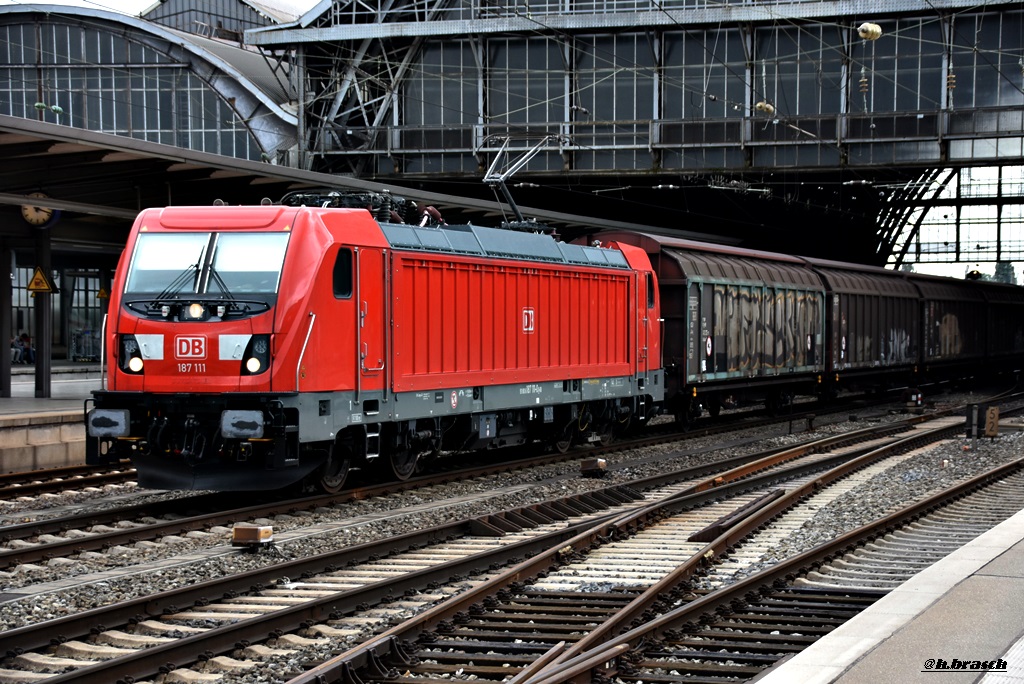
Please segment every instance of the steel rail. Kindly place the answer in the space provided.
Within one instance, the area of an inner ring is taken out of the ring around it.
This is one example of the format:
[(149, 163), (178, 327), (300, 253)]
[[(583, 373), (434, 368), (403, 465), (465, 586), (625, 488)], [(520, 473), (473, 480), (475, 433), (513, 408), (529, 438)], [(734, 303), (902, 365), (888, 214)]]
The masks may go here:
[[(229, 510), (195, 515), (141, 527), (121, 529), (24, 548), (0, 550), (0, 569), (26, 563), (45, 561), (52, 558), (198, 530), (254, 517), (267, 517), (385, 495), (434, 484), (576, 459), (580, 454), (552, 454), (446, 473), (426, 475), (403, 481), (349, 490), (333, 495), (324, 495), (257, 504)], [(43, 534), (59, 534), (69, 529), (111, 524), (133, 517), (159, 517), (169, 512), (180, 513), (184, 508), (221, 507), (233, 495), (221, 493), (147, 504), (106, 511), (95, 511), (77, 515), (5, 526), (0, 534), (0, 540), (26, 539)], [(629, 484), (636, 489), (651, 489), (710, 473), (720, 473), (721, 468), (732, 466), (732, 470), (719, 475), (702, 485), (703, 490), (724, 482), (847, 440), (842, 435), (813, 440), (805, 444), (759, 453), (736, 456), (716, 462), (640, 479)], [(896, 431), (906, 424), (915, 424), (928, 417), (916, 416), (905, 422), (867, 428), (849, 433), (851, 440), (876, 436), (882, 431)], [(608, 449), (635, 447), (634, 441), (622, 445), (591, 450), (588, 454), (603, 453)], [(677, 436), (643, 438), (642, 443), (662, 443)], [(763, 461), (767, 452), (775, 461)]]
[(408, 480), (346, 490), (339, 494), (314, 496), (261, 503), (224, 511), (219, 509), (238, 493), (216, 493), (102, 511), (91, 511), (83, 514), (4, 526), (0, 534), (0, 540), (24, 539), (43, 534), (58, 534), (69, 529), (107, 524), (133, 517), (158, 517), (168, 512), (180, 513), (184, 508), (217, 507), (216, 511), (140, 527), (117, 530), (20, 549), (0, 550), (0, 569), (22, 563), (32, 563), (63, 555), (192, 531), (254, 517), (270, 517), (282, 513), (293, 514), (300, 511), (377, 497), (461, 479), (467, 479), (565, 461), (567, 457), (560, 454), (549, 454), (543, 456), (417, 477)]
[(554, 661), (553, 665), (567, 662), (610, 641), (612, 636), (647, 612), (656, 601), (670, 589), (691, 578), (708, 564), (775, 518), (823, 488), (836, 482), (850, 474), (898, 452), (905, 452), (919, 444), (937, 440), (952, 432), (961, 431), (961, 426), (943, 426), (932, 430), (913, 435), (875, 449), (830, 469), (819, 477), (774, 499), (766, 499), (763, 506), (749, 510), (748, 515), (711, 541), (688, 561), (682, 564), (633, 600), (630, 604), (617, 613), (614, 620), (607, 621), (593, 630), (585, 637), (567, 649)]
[[(369, 560), (373, 557), (414, 549), (464, 536), (501, 536), (505, 533), (486, 519), (472, 518), (341, 549), (330, 553), (278, 563), (262, 568), (175, 589), (4, 632), (3, 645), (8, 652), (26, 651), (44, 647), (55, 640), (62, 641), (87, 635), (104, 624), (138, 621), (195, 605), (205, 600), (234, 592), (245, 592), (272, 585), (284, 577), (296, 577)], [(206, 632), (214, 638), (235, 628), (241, 629), (227, 649), (240, 639), (264, 639), (275, 629), (296, 629), (306, 621), (324, 619), (331, 613), (346, 609), (350, 610), (367, 601), (371, 593), (368, 588), (354, 590), (272, 613), (270, 627), (260, 618)], [(570, 514), (589, 513), (609, 509), (608, 498), (622, 504), (636, 499), (624, 487), (612, 487), (604, 500), (584, 494), (491, 515), (488, 520), (506, 516), (505, 526), (513, 516), (523, 519), (567, 520)], [(482, 553), (425, 570), (371, 585), (378, 597), (398, 593), (473, 570)], [(524, 552), (537, 553), (594, 525), (595, 520), (573, 524), (552, 533), (505, 547), (510, 556), (521, 556)], [(167, 651), (180, 658), (215, 647), (199, 639), (185, 640), (190, 650), (180, 651), (170, 643)], [(159, 647), (144, 649), (147, 654), (163, 653)], [(598, 517), (596, 522), (619, 515), (612, 513)], [(205, 649), (195, 649), (199, 643), (205, 643)]]
[(29, 496), (66, 490), (69, 486), (101, 484), (124, 482), (135, 479), (135, 468), (127, 461), (121, 461), (119, 466), (115, 464), (99, 465), (72, 465), (38, 471), (0, 474), (0, 499), (12, 497)]
[[(836, 455), (807, 464), (798, 464), (784, 471), (765, 472), (758, 474), (735, 473), (733, 482), (719, 482), (712, 478), (716, 485), (696, 491), (704, 482), (691, 487), (684, 491), (597, 525), (562, 543), (559, 547), (550, 549), (507, 570), (488, 584), (482, 585), (430, 609), (335, 657), (290, 680), (287, 684), (321, 684), (340, 680), (346, 672), (350, 673), (365, 667), (376, 668), (381, 661), (390, 658), (399, 661), (407, 657), (395, 645), (401, 640), (430, 629), (512, 584), (548, 571), (575, 553), (580, 553), (613, 539), (632, 534), (637, 530), (677, 513), (723, 497), (767, 486), (784, 477), (793, 477), (819, 471), (836, 462), (847, 472), (881, 458), (876, 448), (860, 458), (859, 466), (845, 466), (846, 462), (857, 457), (850, 454)], [(686, 575), (692, 574), (693, 568), (707, 562), (706, 550), (696, 554)], [(559, 667), (566, 662), (565, 652), (553, 658), (551, 667)], [(818, 478), (801, 489), (807, 492), (819, 488), (823, 479)], [(643, 612), (635, 602), (630, 604), (631, 617)], [(900, 442), (906, 444), (921, 439), (921, 434)], [(577, 658), (589, 658), (591, 654), (580, 654)], [(948, 427), (941, 430), (961, 429), (957, 427)], [(574, 658), (572, 666), (578, 664)]]
[[(832, 540), (775, 565), (725, 588), (700, 597), (685, 605), (648, 621), (644, 625), (612, 636), (607, 629), (602, 631), (602, 635), (589, 640), (590, 651), (580, 648), (565, 652), (563, 658), (556, 658), (541, 672), (526, 680), (523, 684), (563, 684), (572, 680), (562, 676), (571, 670), (578, 675), (581, 671), (574, 667), (585, 661), (591, 661), (592, 652), (596, 650), (603, 652), (616, 646), (627, 645), (634, 649), (645, 640), (662, 638), (666, 631), (684, 623), (697, 620), (702, 614), (709, 613), (751, 593), (769, 589), (776, 583), (820, 566), (840, 556), (856, 546), (895, 529), (974, 490), (1001, 479), (1024, 468), (1023, 458), (990, 470), (880, 519), (851, 531)], [(730, 531), (708, 547), (726, 548), (737, 535)], [(606, 659), (597, 664), (604, 665), (611, 659)]]
[[(364, 603), (375, 590), (378, 598), (464, 572), (481, 562), (479, 558), (471, 557), (397, 580), (388, 580), (386, 588), (375, 586), (357, 598), (349, 592), (274, 612), (262, 619), (252, 619), (216, 628), (196, 637), (144, 650), (144, 655), (130, 656), (51, 678), (54, 683), (79, 680), (106, 681), (124, 677), (136, 677), (157, 658), (192, 662), (201, 645), (210, 653), (230, 651), (238, 642), (264, 639), (274, 632), (295, 629)], [(10, 631), (5, 634), (5, 644), (14, 650), (41, 647), (53, 639), (66, 640), (103, 628), (98, 622), (139, 620), (168, 611), (177, 611), (176, 605), (192, 605), (210, 596), (266, 584), (286, 573), (293, 576), (338, 563), (350, 549), (320, 557), (289, 562), (237, 576), (117, 605), (108, 610), (101, 609), (28, 628)], [(639, 514), (603, 516), (589, 523), (575, 525), (537, 541), (523, 542), (517, 553), (535, 553), (542, 566), (560, 563), (567, 553), (608, 540), (617, 533), (623, 533), (661, 518), (666, 513), (654, 504), (642, 508)], [(702, 501), (719, 498), (732, 490), (745, 490), (785, 475), (778, 473), (763, 473), (755, 476), (737, 475), (743, 481), (692, 494), (688, 501), (673, 496), (663, 505), (675, 510), (692, 507)], [(527, 510), (522, 513), (499, 514), (470, 522), (472, 532), (496, 535), (536, 516)], [(564, 504), (568, 514), (607, 508), (607, 502), (598, 497), (581, 496), (570, 500), (585, 502), (578, 505)], [(512, 581), (537, 572), (528, 572), (537, 565), (531, 560), (516, 566), (502, 575)], [(413, 545), (425, 543), (421, 535), (438, 534), (437, 529), (407, 534)], [(390, 549), (400, 548), (406, 543), (404, 537), (387, 540)], [(375, 648), (394, 650), (385, 633), (383, 642), (375, 641)], [(818, 462), (794, 470), (821, 469)], [(608, 495), (612, 499), (630, 499), (629, 494)], [(369, 650), (367, 660), (377, 659), (377, 651)], [(371, 553), (363, 546), (355, 548), (355, 553)], [(423, 615), (435, 615), (434, 608)]]

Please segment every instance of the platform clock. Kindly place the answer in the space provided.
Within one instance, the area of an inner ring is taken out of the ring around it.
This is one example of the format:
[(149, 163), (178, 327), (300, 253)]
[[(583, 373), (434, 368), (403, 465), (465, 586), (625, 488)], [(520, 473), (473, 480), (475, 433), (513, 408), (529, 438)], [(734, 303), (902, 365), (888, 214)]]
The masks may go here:
[[(35, 227), (42, 227), (52, 220), (55, 212), (53, 208), (36, 206), (32, 204), (25, 204), (21, 206), (21, 212), (23, 217), (26, 222)], [(39, 192), (29, 193), (28, 198), (48, 199), (46, 194)]]

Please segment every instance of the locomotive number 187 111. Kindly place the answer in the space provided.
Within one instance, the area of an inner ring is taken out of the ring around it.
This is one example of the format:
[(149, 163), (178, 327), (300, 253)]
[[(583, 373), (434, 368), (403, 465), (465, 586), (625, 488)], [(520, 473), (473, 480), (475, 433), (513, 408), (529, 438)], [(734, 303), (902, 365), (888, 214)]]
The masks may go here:
[(178, 363), (178, 369), (180, 373), (206, 373), (206, 363)]

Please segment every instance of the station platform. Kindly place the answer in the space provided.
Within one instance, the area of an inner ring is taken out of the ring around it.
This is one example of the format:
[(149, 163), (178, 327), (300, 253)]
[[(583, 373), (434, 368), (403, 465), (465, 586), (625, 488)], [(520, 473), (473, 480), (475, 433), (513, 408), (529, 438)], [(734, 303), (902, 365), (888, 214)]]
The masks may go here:
[[(782, 661), (755, 679), (758, 684), (826, 683), (861, 684), (892, 682), (1011, 684), (1024, 682), (1024, 511), (1020, 512), (900, 585), (869, 608), (790, 659)], [(978, 668), (987, 660), (990, 666)]]
[(99, 363), (88, 363), (54, 360), (51, 364), (50, 398), (35, 398), (35, 367), (30, 365), (16, 365), (12, 367), (11, 396), (0, 398), (0, 472), (8, 473), (83, 464), (85, 454), (84, 406), (92, 391), (101, 387), (100, 367)]
[(84, 399), (90, 397), (93, 390), (100, 388), (100, 363), (88, 363), (60, 360), (52, 360), (51, 365), (51, 398), (37, 399), (35, 395), (35, 365), (12, 365), (12, 396), (8, 398), (0, 398), (0, 416), (37, 410), (61, 410), (68, 409), (81, 410)]

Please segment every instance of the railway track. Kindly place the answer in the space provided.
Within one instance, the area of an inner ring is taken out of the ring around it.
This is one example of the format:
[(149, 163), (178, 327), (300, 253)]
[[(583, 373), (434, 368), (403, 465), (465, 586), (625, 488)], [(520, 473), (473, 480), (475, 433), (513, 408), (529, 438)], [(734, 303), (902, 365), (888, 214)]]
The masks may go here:
[[(845, 620), (853, 617), (907, 578), (1024, 508), (1024, 461), (1018, 460), (951, 488), (724, 589), (705, 594), (689, 604), (659, 617), (653, 624), (625, 632), (601, 646), (604, 651), (629, 644), (629, 654), (614, 665), (616, 682), (653, 682), (722, 677), (736, 682), (752, 678), (789, 654), (798, 652)], [(523, 679), (531, 684), (550, 684), (567, 681), (565, 673), (583, 662), (578, 660)], [(632, 650), (644, 640), (648, 643), (643, 648)]]
[[(48, 681), (58, 682), (89, 678), (97, 682), (141, 675), (139, 661), (158, 662), (157, 670), (168, 662), (188, 661), (200, 646), (214, 654), (232, 651), (239, 642), (267, 642), (267, 634), (292, 632), (290, 639), (307, 640), (363, 636), (366, 627), (413, 609), (408, 603), (428, 604), (445, 596), (430, 588), (433, 582), (483, 566), (497, 569), (514, 562), (508, 555), (535, 555), (539, 549), (557, 548), (602, 520), (600, 510), (615, 507), (619, 512), (602, 514), (605, 518), (621, 516), (621, 511), (637, 505), (624, 500), (622, 492), (614, 488), (604, 492), (463, 523), (459, 535), (472, 537), (472, 543), (449, 538), (457, 532), (429, 530), (310, 559), (278, 562), (268, 568), (90, 612), (86, 614), (8, 631), (4, 640), (13, 648), (7, 664), (16, 671), (49, 672)], [(727, 488), (756, 489), (782, 473), (766, 473), (751, 477), (749, 471), (774, 467), (785, 459), (776, 455), (758, 466), (748, 466), (689, 486), (688, 507), (726, 496)], [(402, 605), (380, 607), (381, 615), (345, 616), (360, 605), (393, 601), (407, 591), (411, 594)], [(728, 509), (750, 502), (751, 494), (717, 510), (693, 512), (699, 528)], [(823, 456), (805, 453), (804, 473), (822, 468)], [(679, 486), (660, 495), (670, 501), (682, 495)], [(132, 641), (148, 648), (130, 653), (123, 652)], [(497, 546), (489, 551), (494, 557), (482, 555), (486, 546)], [(96, 625), (120, 625), (112, 631)], [(73, 667), (77, 672), (57, 674)]]
[[(440, 571), (422, 567), (417, 572), (440, 572), (439, 577), (448, 577), (452, 573), (468, 575), (482, 566), (492, 568), (471, 581), (468, 578), (447, 591), (436, 577), (423, 585), (423, 576), (408, 579), (415, 584), (406, 585), (406, 572), (412, 565), (435, 562), (437, 559), (423, 559), (434, 552), (409, 547), (410, 556), (400, 559), (401, 544), (392, 539), (381, 549), (365, 552), (368, 565), (357, 569), (372, 581), (358, 589), (367, 593), (359, 597), (347, 593), (357, 590), (352, 578), (326, 577), (310, 581), (319, 572), (313, 569), (323, 559), (277, 560), (273, 566), (238, 577), (240, 588), (204, 587), (205, 595), (186, 593), (175, 598), (141, 600), (127, 609), (133, 614), (123, 621), (123, 628), (97, 630), (97, 625), (117, 624), (117, 617), (87, 615), (84, 623), (75, 623), (73, 618), (47, 623), (46, 644), (41, 637), (27, 637), (21, 628), (4, 634), (25, 641), (8, 652), (4, 665), (16, 665), (16, 671), (33, 671), (40, 678), (54, 681), (113, 681), (104, 678), (116, 675), (122, 666), (133, 678), (152, 664), (139, 669), (133, 658), (149, 661), (150, 657), (161, 658), (158, 647), (166, 649), (167, 659), (157, 669), (168, 670), (167, 664), (188, 662), (188, 653), (210, 651), (200, 659), (218, 662), (201, 666), (207, 670), (222, 669), (218, 676), (240, 676), (244, 682), (244, 671), (267, 666), (276, 658), (286, 659), (285, 653), (296, 650), (330, 651), (342, 643), (354, 643), (369, 636), (368, 631), (386, 629), (392, 623), (411, 613), (427, 609), (453, 592), (472, 592), (487, 574), (501, 574), (500, 568), (513, 560), (486, 559), (474, 552), (456, 562), (465, 562), (462, 571), (446, 564), (467, 551), (453, 544), (454, 549), (442, 549)], [(522, 538), (512, 539), (526, 530), (544, 536), (543, 526), (553, 524), (561, 535), (567, 530), (583, 534), (587, 526), (603, 516), (599, 511), (611, 505), (627, 508), (637, 506), (613, 495), (594, 494), (597, 504), (557, 504), (538, 515), (536, 509), (479, 519), (470, 524), (476, 536), (508, 539), (497, 547), (534, 543)], [(771, 492), (756, 489), (760, 485), (749, 473), (776, 466), (794, 455), (777, 455), (757, 465), (740, 465), (729, 475), (707, 479), (689, 486), (706, 501), (726, 496), (722, 485), (732, 479), (744, 478), (741, 489), (753, 491), (735, 499), (726, 508), (741, 509)], [(131, 642), (147, 646), (142, 657), (95, 648), (97, 645), (128, 649)], [(259, 664), (241, 665), (225, 660), (228, 654), (251, 657)], [(554, 538), (561, 562), (568, 562), (572, 552), (564, 552), (564, 536)], [(722, 520), (706, 525), (710, 512), (696, 513), (703, 516), (700, 527), (723, 529)], [(164, 642), (161, 639), (179, 637), (193, 628), (205, 631), (184, 636), (193, 641)], [(833, 457), (815, 453), (806, 460), (819, 462), (810, 467), (820, 469), (823, 462)], [(95, 670), (97, 658), (109, 658), (113, 669)], [(390, 572), (381, 573), (381, 560), (396, 558)], [(337, 558), (322, 567), (328, 575), (341, 561)], [(620, 591), (628, 587), (630, 592), (637, 591), (629, 582), (621, 582)], [(680, 495), (678, 485), (674, 492), (661, 493), (671, 499)], [(41, 640), (33, 649), (25, 648), (32, 638)], [(344, 560), (345, 565), (364, 562), (355, 557)], [(211, 627), (212, 622), (226, 619), (230, 624)], [(659, 487), (658, 478), (649, 478), (649, 487)], [(176, 627), (170, 629), (166, 623), (161, 629), (155, 626), (172, 616), (167, 622)], [(84, 668), (78, 672), (58, 673), (72, 667)], [(567, 593), (577, 597), (581, 594), (578, 587)], [(239, 643), (253, 643), (255, 647), (238, 648)], [(281, 625), (296, 623), (297, 616), (305, 616), (289, 629)], [(602, 592), (584, 592), (588, 595), (604, 592), (599, 582), (594, 583)], [(146, 638), (137, 640), (120, 635), (136, 635)], [(316, 587), (300, 589), (299, 584), (307, 583)], [(691, 590), (700, 593), (708, 590), (702, 586)], [(281, 583), (282, 572), (290, 581)], [(220, 602), (225, 595), (231, 595), (231, 600)], [(260, 596), (261, 591), (278, 592)], [(552, 593), (552, 586), (540, 593)], [(653, 517), (646, 524), (657, 524)], [(849, 456), (834, 456), (841, 461)], [(701, 505), (694, 500), (687, 505)], [(324, 652), (317, 659), (327, 658)], [(55, 639), (60, 645), (49, 644)]]
[(0, 501), (20, 497), (35, 497), (43, 494), (64, 492), (71, 488), (101, 487), (107, 485), (121, 485), (135, 481), (136, 473), (130, 463), (126, 462), (117, 468), (78, 465), (28, 472), (0, 473)]
[[(526, 581), (519, 578), (505, 586), (453, 600), (293, 679), (293, 684), (342, 681), (346, 676), (368, 682), (469, 678), (500, 681), (512, 673), (515, 682), (524, 681), (538, 660), (545, 670), (546, 655), (588, 672), (632, 649), (615, 638), (616, 633), (658, 620), (660, 614), (673, 613), (675, 605), (696, 602), (720, 592), (707, 588), (716, 557), (727, 555), (752, 533), (821, 488), (826, 481), (844, 476), (880, 457), (891, 446), (871, 452), (806, 482), (781, 498), (762, 497), (763, 503), (737, 518), (730, 516), (729, 528), (709, 542), (679, 553), (688, 558), (666, 573), (659, 573), (640, 556), (625, 543), (616, 551), (616, 533), (624, 534), (623, 521), (617, 521), (616, 531), (603, 535), (610, 541), (578, 560), (559, 558), (558, 568), (535, 568)], [(673, 556), (666, 537), (676, 544), (699, 537), (701, 530), (689, 537), (667, 531), (676, 524), (662, 521), (652, 526), (635, 522), (636, 539), (646, 539), (647, 552), (660, 558)], [(833, 610), (834, 625), (869, 603), (881, 594), (868, 590)], [(582, 568), (600, 568), (610, 555), (619, 559), (618, 572), (597, 577)], [(567, 681), (567, 670), (560, 670), (550, 682)], [(666, 673), (663, 679), (640, 677), (635, 681), (675, 681)], [(798, 645), (813, 642), (811, 635), (793, 639)], [(622, 571), (640, 564), (646, 572)], [(960, 429), (956, 424), (938, 432)], [(807, 608), (791, 607), (787, 610), (799, 612)], [(581, 602), (587, 609), (578, 614)], [(598, 661), (584, 666), (594, 656)]]
[[(221, 540), (224, 534), (216, 528), (259, 519), (272, 519), (280, 515), (295, 516), (325, 508), (449, 483), (489, 477), (498, 474), (579, 460), (580, 451), (571, 455), (551, 454), (415, 477), (403, 482), (357, 488), (335, 495), (279, 500), (272, 494), (207, 494), (147, 502), (142, 504), (83, 511), (53, 518), (44, 518), (5, 525), (0, 536), (0, 570), (88, 553), (101, 553), (114, 549), (189, 535), (196, 537), (213, 532)], [(678, 441), (682, 436), (678, 433), (666, 433), (592, 449), (584, 453), (595, 458), (630, 449), (634, 450)], [(716, 461), (705, 466), (688, 469), (678, 477), (695, 477), (719, 467)], [(611, 467), (611, 471), (634, 467), (645, 462), (644, 458), (634, 458)], [(761, 453), (722, 462), (723, 466), (759, 459)], [(702, 430), (699, 434), (724, 434), (724, 426)], [(575, 471), (562, 479), (578, 479)], [(638, 482), (637, 487), (647, 488), (652, 483)], [(246, 505), (238, 507), (239, 499), (245, 499)]]

